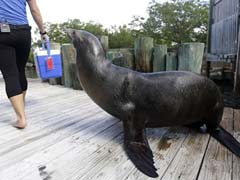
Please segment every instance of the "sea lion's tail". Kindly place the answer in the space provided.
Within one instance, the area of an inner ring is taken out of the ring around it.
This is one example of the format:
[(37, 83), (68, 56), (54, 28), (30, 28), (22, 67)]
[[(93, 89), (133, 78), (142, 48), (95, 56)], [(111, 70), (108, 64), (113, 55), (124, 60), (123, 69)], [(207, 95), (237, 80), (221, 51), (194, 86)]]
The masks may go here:
[(210, 132), (211, 136), (212, 136), (223, 145), (226, 147), (233, 153), (239, 157), (240, 157), (240, 143), (228, 132), (223, 128), (220, 125), (219, 127), (215, 129)]

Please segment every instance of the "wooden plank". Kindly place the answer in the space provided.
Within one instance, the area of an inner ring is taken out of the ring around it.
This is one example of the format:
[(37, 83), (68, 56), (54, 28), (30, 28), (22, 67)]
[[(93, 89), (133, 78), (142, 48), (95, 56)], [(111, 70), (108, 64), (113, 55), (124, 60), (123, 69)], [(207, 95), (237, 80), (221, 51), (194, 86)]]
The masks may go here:
[[(26, 108), (27, 116), (29, 119), (29, 128), (23, 131), (29, 131), (30, 127), (34, 129), (36, 124), (40, 125), (40, 129), (42, 123), (47, 124), (46, 121), (49, 117), (52, 122), (57, 118), (50, 118), (59, 115), (59, 111), (56, 111), (56, 109), (61, 110), (63, 115), (63, 113), (70, 113), (70, 110), (75, 106), (76, 109), (81, 109), (84, 105), (88, 105), (83, 102), (89, 102), (93, 109), (97, 107), (94, 103), (90, 102), (88, 98), (85, 93), (73, 93), (74, 91), (70, 91), (72, 95), (69, 99), (69, 89), (65, 88), (50, 88), (56, 93), (51, 96), (52, 90), (48, 93), (48, 89), (44, 86), (40, 91), (42, 92), (42, 96), (46, 96), (47, 98), (39, 100), (35, 90), (30, 91), (30, 97), (27, 99)], [(1, 121), (0, 132), (2, 139), (5, 135), (7, 139), (8, 137), (13, 138), (14, 134), (18, 133), (17, 136), (19, 135), (19, 131), (16, 131), (16, 129), (9, 125), (11, 119), (13, 120), (15, 119), (13, 110), (7, 98), (8, 107), (0, 108), (1, 114)], [(60, 92), (65, 91), (63, 94), (59, 93), (58, 89), (60, 89)], [(48, 97), (46, 95), (46, 93), (51, 95)], [(46, 109), (46, 104), (50, 107)], [(6, 108), (9, 110), (6, 114)], [(48, 88), (52, 86), (47, 85)], [(56, 94), (59, 95), (60, 96), (56, 96)], [(65, 109), (61, 108), (64, 107)], [(31, 96), (32, 95), (31, 94), (35, 94)], [(73, 99), (76, 98), (76, 100)]]
[[(82, 92), (84, 91), (78, 91), (70, 90), (70, 92), (68, 88), (61, 88), (53, 86), (48, 86), (50, 85), (44, 86), (34, 86), (35, 89), (32, 88), (30, 84), (30, 89), (26, 99), (26, 111), (29, 109), (28, 106), (31, 106), (29, 107), (37, 110), (38, 109), (31, 105), (33, 104), (36, 105), (40, 105), (45, 106), (45, 110), (46, 108), (46, 103), (47, 103), (51, 106), (49, 107), (54, 107), (54, 103), (56, 103), (56, 105), (55, 106), (62, 102), (64, 103), (64, 101), (67, 102), (66, 100), (73, 97), (74, 98), (76, 98), (76, 102), (77, 101), (79, 97), (79, 101), (81, 101), (80, 97), (87, 97), (85, 93)], [(9, 101), (6, 99), (5, 103), (7, 103), (8, 108), (8, 112), (1, 112), (1, 114), (9, 113), (12, 109)], [(71, 93), (71, 95), (69, 98), (69, 93)], [(70, 99), (69, 102), (71, 103)], [(0, 109), (1, 111), (2, 109), (2, 108)]]
[[(225, 148), (225, 147), (215, 140), (215, 139), (211, 138), (206, 153), (205, 158), (204, 156), (202, 167), (199, 175), (198, 180), (210, 180), (208, 179), (215, 180), (213, 179), (219, 180), (217, 179), (231, 180), (232, 178), (232, 153)], [(233, 124), (233, 110), (229, 108), (225, 108), (223, 118), (221, 125), (231, 133), (233, 132), (233, 128), (232, 130)]]
[(106, 146), (98, 151), (97, 150), (98, 154), (95, 154), (95, 157), (91, 158), (86, 162), (87, 164), (88, 165), (83, 168), (82, 168), (78, 166), (75, 170), (76, 171), (65, 179), (68, 180), (66, 179), (72, 180), (76, 179), (83, 180), (91, 180), (102, 168), (107, 166), (112, 160), (116, 160), (114, 158), (120, 154), (122, 158), (124, 156), (125, 156), (123, 149), (122, 135), (117, 139), (118, 143), (117, 145), (111, 144), (108, 146)]
[[(8, 142), (5, 146), (5, 144), (0, 144), (0, 145), (4, 147), (8, 147), (13, 144), (20, 144), (30, 137), (42, 134), (47, 132), (52, 129), (52, 128), (61, 126), (67, 122), (68, 122), (74, 117), (79, 117), (80, 114), (84, 114), (82, 116), (85, 117), (85, 116), (89, 116), (89, 108), (92, 106), (86, 106), (80, 110), (78, 109), (71, 109), (64, 111), (64, 113), (59, 115), (55, 114), (46, 118), (46, 116), (44, 117), (39, 116), (37, 117), (33, 117), (33, 119), (37, 119), (35, 123), (30, 125), (31, 126), (27, 128), (23, 131), (16, 131), (12, 126), (10, 131), (4, 134), (1, 134), (2, 138), (8, 140)], [(94, 113), (92, 114), (96, 114), (100, 112), (101, 112), (101, 110), (97, 110), (92, 112)], [(81, 115), (79, 119), (80, 120), (82, 120)], [(51, 112), (47, 113), (51, 115)], [(1, 148), (2, 151), (5, 148)], [(38, 123), (37, 121), (42, 121)]]
[(210, 136), (207, 134), (202, 134), (194, 132), (190, 132), (189, 136), (187, 137), (178, 152), (174, 159), (172, 161), (165, 173), (161, 178), (165, 180), (170, 180), (174, 179), (183, 180), (192, 180), (197, 178), (199, 169), (201, 165), (202, 159), (206, 150), (209, 140)]
[[(26, 176), (32, 176), (32, 174), (35, 174), (38, 169), (37, 167), (41, 167), (45, 166), (52, 161), (57, 161), (57, 159), (63, 156), (65, 157), (68, 153), (72, 152), (71, 151), (79, 153), (79, 148), (81, 149), (81, 153), (84, 149), (90, 151), (90, 149), (88, 149), (88, 144), (94, 140), (91, 139), (93, 139), (97, 136), (104, 136), (104, 133), (109, 132), (110, 128), (112, 133), (121, 133), (117, 130), (115, 130), (119, 125), (116, 124), (117, 121), (110, 117), (110, 118), (103, 119), (102, 121), (96, 123), (91, 126), (81, 130), (81, 129), (75, 134), (72, 135), (60, 141), (56, 141), (53, 145), (46, 148), (32, 155), (25, 158), (24, 161), (20, 161), (12, 166), (0, 172), (1, 177), (5, 177), (6, 179), (20, 177), (25, 179)], [(19, 172), (18, 172), (13, 171), (19, 167), (23, 167), (21, 166), (25, 164), (29, 165), (25, 168), (20, 168), (25, 170), (20, 175)], [(101, 142), (104, 144), (105, 140)]]
[(72, 135), (81, 130), (90, 126), (99, 121), (103, 121), (99, 118), (104, 118), (106, 114), (101, 114), (100, 117), (98, 118), (95, 116), (99, 116), (98, 114), (95, 114), (88, 117), (84, 115), (80, 121), (78, 117), (71, 117), (71, 120), (65, 121), (65, 122), (47, 129), (46, 132), (40, 134), (40, 133), (29, 138), (22, 142), (12, 146), (11, 147), (1, 148), (0, 169), (8, 167), (25, 158), (54, 144), (54, 143)]
[[(185, 128), (181, 128), (175, 127), (177, 128), (170, 128), (168, 132), (158, 139), (156, 145), (153, 149), (154, 156), (155, 166), (157, 169), (157, 174), (158, 172), (160, 178), (162, 177), (168, 168), (174, 158), (181, 147), (186, 138), (189, 131)], [(123, 174), (122, 172), (123, 177), (119, 179), (125, 179), (132, 180), (136, 179), (141, 180), (152, 179), (148, 177), (147, 177), (137, 170), (134, 168), (132, 171), (129, 167), (133, 166), (132, 165), (131, 161), (127, 161), (123, 166), (121, 169), (123, 169)]]
[[(234, 136), (238, 141), (239, 143), (240, 141), (240, 109), (235, 109), (234, 112)], [(240, 174), (240, 158), (235, 155), (233, 155), (233, 180), (239, 180)]]
[[(58, 104), (57, 100), (52, 99), (53, 104), (61, 106), (67, 109), (60, 110), (63, 108), (58, 108), (58, 110), (62, 111), (63, 115), (58, 115), (58, 111), (56, 111), (56, 108), (50, 108), (46, 109), (46, 100), (43, 104), (43, 108), (46, 110), (42, 112), (35, 106), (31, 106), (38, 110), (39, 114), (35, 112), (32, 112), (32, 118), (36, 120), (35, 124), (41, 127), (36, 128), (28, 128), (23, 131), (13, 131), (12, 128), (10, 132), (2, 134), (1, 130), (0, 133), (2, 138), (5, 134), (6, 135), (5, 139), (9, 139), (7, 143), (1, 144), (1, 155), (8, 153), (35, 140), (42, 137), (42, 136), (46, 136), (53, 133), (57, 133), (55, 131), (62, 131), (61, 127), (67, 126), (65, 127), (71, 126), (71, 121), (73, 124), (78, 121), (82, 119), (77, 117), (81, 117), (83, 118), (90, 113), (94, 116), (98, 112), (103, 112), (99, 107), (96, 112), (93, 107), (98, 107), (92, 103), (88, 103), (88, 106), (84, 106), (85, 103), (78, 103), (85, 107), (82, 107), (76, 104), (68, 103), (64, 102), (66, 98), (70, 103), (72, 99), (63, 96), (63, 102), (61, 99), (62, 104)], [(66, 91), (66, 88), (61, 90)], [(74, 106), (76, 109), (72, 110)], [(66, 93), (68, 96), (69, 91)], [(52, 87), (49, 84), (48, 87)], [(52, 89), (56, 90), (56, 87)], [(55, 93), (55, 99), (57, 97)], [(52, 105), (49, 102), (48, 105)], [(91, 106), (91, 109), (87, 108)], [(85, 115), (81, 115), (82, 112)], [(53, 105), (49, 107), (54, 107)], [(80, 114), (76, 114), (76, 112), (79, 113)], [(79, 110), (78, 107), (81, 107)], [(104, 115), (106, 116), (106, 112)], [(75, 120), (71, 120), (75, 118)], [(62, 88), (57, 88), (60, 89)], [(89, 97), (88, 100), (89, 102)]]
[[(84, 106), (79, 106), (75, 103), (70, 104), (63, 100), (58, 105), (57, 101), (53, 100), (54, 101), (47, 103), (49, 104), (49, 108), (47, 110), (44, 101), (41, 106), (35, 105), (31, 107), (33, 108), (27, 108), (27, 114), (29, 127), (24, 130), (25, 131), (29, 131), (29, 130), (37, 128), (39, 131), (39, 128), (43, 128), (43, 127), (48, 124), (46, 122), (50, 121), (51, 119), (51, 123), (55, 123), (57, 119), (56, 117), (66, 116), (71, 115), (73, 110), (78, 110), (78, 112), (81, 108), (83, 110), (89, 107), (97, 110), (96, 107), (91, 103), (85, 103), (81, 104)], [(9, 128), (8, 129), (4, 129), (0, 128), (0, 133), (2, 136), (2, 138), (6, 137), (7, 138), (9, 137), (14, 138), (14, 134), (19, 133), (19, 131), (15, 131), (13, 130), (14, 128), (9, 126)], [(71, 101), (71, 98), (67, 99)], [(61, 111), (60, 115), (59, 112), (60, 110)], [(80, 99), (80, 101), (82, 100), (84, 99)], [(58, 109), (59, 111), (55, 111)], [(64, 109), (61, 108), (64, 107)], [(12, 115), (14, 114), (13, 112)]]
[[(127, 172), (131, 170), (136, 170), (135, 166), (134, 166), (125, 153), (122, 148), (121, 148), (119, 152), (111, 155), (110, 157), (107, 157), (101, 161), (96, 164), (94, 168), (89, 170), (88, 172), (78, 172), (70, 179), (82, 179), (86, 180), (97, 179), (99, 180), (104, 179), (123, 179), (124, 175), (125, 177)], [(166, 133), (168, 129), (166, 128), (162, 128), (159, 130), (154, 130), (152, 129), (147, 131), (147, 136), (151, 147), (154, 147), (158, 145), (158, 138), (160, 138)], [(124, 165), (126, 161), (127, 161), (129, 165), (128, 167), (124, 166)]]
[[(46, 108), (44, 109), (47, 110), (46, 105), (47, 102), (49, 104), (49, 108), (54, 108), (55, 106), (55, 110), (58, 106), (62, 107), (59, 105), (64, 105), (64, 103), (68, 103), (66, 104), (72, 103), (70, 100), (73, 100), (73, 104), (75, 102), (81, 101), (85, 99), (85, 100), (88, 99), (86, 95), (84, 96), (72, 96), (70, 98), (68, 94), (67, 96), (67, 93), (59, 94), (61, 93), (57, 94), (62, 98), (56, 98), (56, 94), (55, 97), (51, 97), (51, 96), (48, 98), (37, 99), (31, 98), (30, 100), (26, 100), (26, 112), (30, 112), (33, 111), (38, 112), (38, 107), (40, 111), (41, 112), (45, 112), (40, 110), (42, 110), (42, 108)], [(6, 106), (4, 110), (1, 115), (8, 114), (10, 113), (8, 112), (13, 112), (12, 105), (11, 107), (10, 102), (7, 102), (5, 106)], [(1, 108), (1, 112), (2, 110), (4, 108)], [(89, 99), (88, 102), (90, 102)]]
[[(99, 134), (88, 140), (83, 141), (83, 142), (78, 144), (78, 147), (74, 148), (58, 158), (46, 163), (46, 160), (44, 160), (47, 172), (55, 172), (51, 174), (52, 179), (58, 179), (65, 180), (63, 179), (69, 180), (71, 176), (72, 176), (77, 172), (84, 171), (88, 171), (92, 169), (96, 163), (105, 157), (109, 157), (113, 152), (122, 148), (120, 139), (122, 139), (122, 136), (120, 136), (122, 129), (119, 127), (121, 123), (117, 123), (117, 124)], [(35, 173), (39, 173), (35, 171), (25, 177), (30, 176)], [(67, 166), (65, 165), (67, 161)]]

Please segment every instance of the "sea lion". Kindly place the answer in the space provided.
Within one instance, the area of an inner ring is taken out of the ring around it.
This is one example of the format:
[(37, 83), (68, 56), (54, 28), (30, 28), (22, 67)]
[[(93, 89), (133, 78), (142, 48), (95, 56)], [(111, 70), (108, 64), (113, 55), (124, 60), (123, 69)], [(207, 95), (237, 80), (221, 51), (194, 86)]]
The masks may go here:
[(234, 139), (232, 135), (219, 126), (222, 117), (224, 105), (222, 95), (215, 83), (209, 79), (191, 72), (177, 71), (170, 72), (142, 73), (125, 68), (113, 65), (110, 61), (105, 58), (105, 53), (99, 41), (95, 36), (88, 32), (79, 30), (68, 30), (68, 34), (72, 40), (77, 52), (77, 66), (79, 79), (82, 86), (91, 99), (103, 109), (112, 115), (122, 120), (124, 132), (124, 145), (126, 153), (130, 159), (141, 172), (151, 177), (157, 177), (156, 168), (154, 167), (153, 154), (148, 143), (144, 129), (148, 127), (183, 126), (199, 127), (205, 124), (210, 134), (235, 154), (240, 156), (240, 144)]

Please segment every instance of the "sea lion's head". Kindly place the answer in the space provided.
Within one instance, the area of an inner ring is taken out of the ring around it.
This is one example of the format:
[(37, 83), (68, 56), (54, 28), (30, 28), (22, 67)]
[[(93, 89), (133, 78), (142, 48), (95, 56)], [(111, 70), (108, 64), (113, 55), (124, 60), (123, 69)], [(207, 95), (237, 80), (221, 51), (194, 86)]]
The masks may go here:
[(104, 56), (104, 51), (102, 46), (98, 38), (92, 34), (86, 31), (82, 30), (68, 29), (67, 32), (68, 35), (72, 41), (77, 51), (83, 55), (92, 56)]

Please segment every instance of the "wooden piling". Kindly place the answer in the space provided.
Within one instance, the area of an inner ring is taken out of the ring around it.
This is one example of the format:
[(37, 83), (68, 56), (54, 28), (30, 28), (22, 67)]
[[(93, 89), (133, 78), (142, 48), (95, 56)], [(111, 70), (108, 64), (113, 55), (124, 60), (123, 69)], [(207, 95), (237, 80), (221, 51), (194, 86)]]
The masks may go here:
[(78, 79), (77, 70), (77, 68), (76, 63), (70, 63), (69, 66), (70, 76), (72, 84), (71, 88), (72, 86), (72, 88), (77, 90), (81, 90), (83, 89), (80, 83), (80, 79)]
[(136, 66), (136, 70), (142, 72), (152, 72), (152, 60), (153, 42), (153, 38), (147, 37), (140, 37), (136, 39), (134, 43), (134, 50)]
[(167, 46), (165, 45), (156, 45), (153, 50), (153, 72), (164, 71), (166, 70), (166, 60), (167, 50)]
[(240, 95), (240, 31), (239, 29), (238, 36), (238, 42), (237, 55), (235, 65), (234, 80), (234, 92), (236, 95)]
[(195, 72), (200, 74), (201, 73), (201, 69), (203, 57), (204, 51), (204, 43), (182, 43), (179, 49), (178, 58), (178, 70), (190, 71)]
[(134, 50), (130, 48), (122, 48), (120, 49), (112, 49), (107, 51), (107, 55), (106, 55), (108, 60), (112, 61), (112, 63), (118, 66), (125, 67), (131, 69), (135, 69), (134, 53)]
[[(73, 76), (77, 76), (74, 74), (75, 73), (75, 71), (74, 68), (72, 67), (74, 63), (76, 67), (76, 52), (74, 46), (71, 44), (63, 44), (61, 50), (62, 57), (63, 69), (63, 73), (62, 84), (66, 87), (73, 87), (74, 82), (72, 82), (76, 80), (77, 79)], [(70, 71), (74, 71), (74, 72), (73, 74), (73, 72)]]
[(177, 63), (178, 65), (177, 60), (177, 53), (175, 52), (168, 52), (166, 56), (166, 71), (173, 71), (177, 70)]

